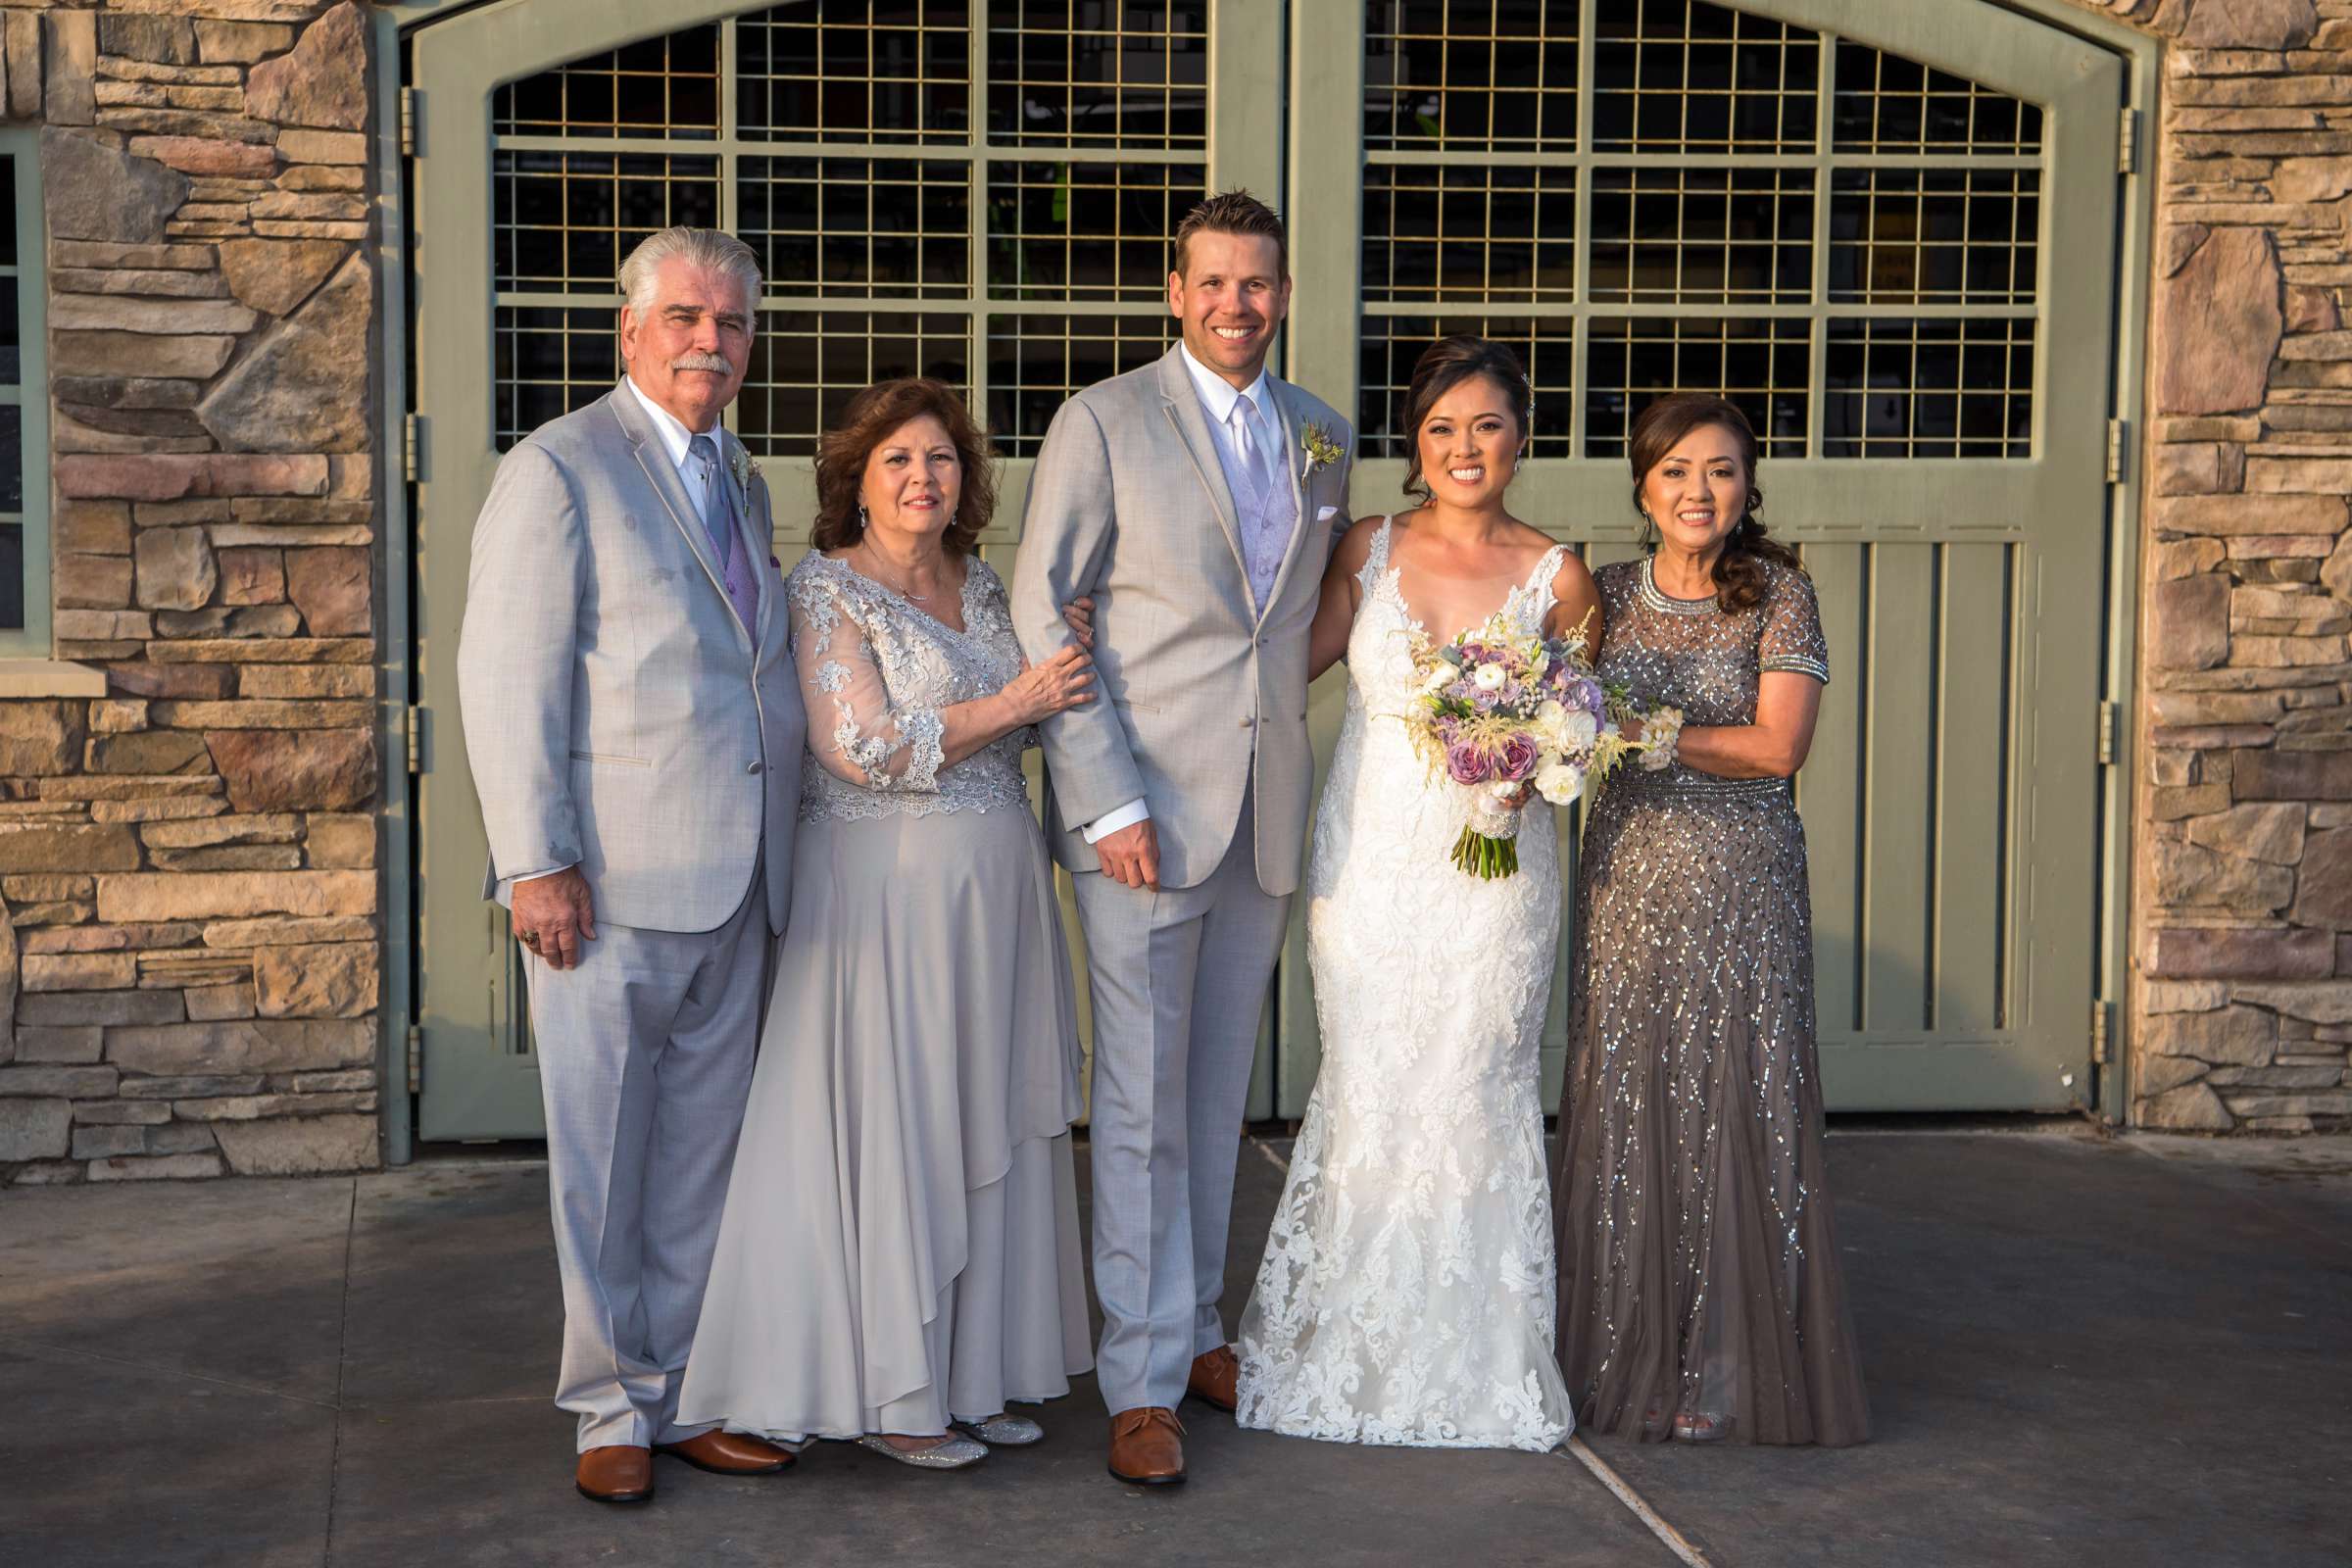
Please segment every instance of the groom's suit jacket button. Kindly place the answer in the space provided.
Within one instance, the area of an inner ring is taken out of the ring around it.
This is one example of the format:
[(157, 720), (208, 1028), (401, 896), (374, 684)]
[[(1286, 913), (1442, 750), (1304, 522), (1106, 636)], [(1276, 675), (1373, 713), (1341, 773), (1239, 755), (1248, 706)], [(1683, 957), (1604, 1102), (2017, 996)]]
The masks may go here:
[(757, 760), (747, 763), (747, 774), (757, 775), (762, 772), (762, 763)]

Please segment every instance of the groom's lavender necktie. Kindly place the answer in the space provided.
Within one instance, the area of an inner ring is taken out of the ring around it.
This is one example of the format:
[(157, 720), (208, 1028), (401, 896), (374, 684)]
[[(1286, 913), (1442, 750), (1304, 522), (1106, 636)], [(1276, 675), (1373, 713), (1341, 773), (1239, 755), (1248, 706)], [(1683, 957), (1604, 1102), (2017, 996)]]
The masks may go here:
[(710, 435), (696, 435), (690, 440), (689, 453), (698, 467), (700, 494), (696, 497), (706, 530), (721, 567), (721, 577), (727, 596), (748, 632), (757, 626), (757, 590), (747, 551), (743, 548), (722, 480), (715, 442)]

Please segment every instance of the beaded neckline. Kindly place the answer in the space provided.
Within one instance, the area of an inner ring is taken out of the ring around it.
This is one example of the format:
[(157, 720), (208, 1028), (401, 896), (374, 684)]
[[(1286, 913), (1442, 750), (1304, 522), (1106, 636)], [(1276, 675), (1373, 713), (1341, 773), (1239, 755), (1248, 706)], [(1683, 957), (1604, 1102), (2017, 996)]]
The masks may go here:
[(1668, 596), (1655, 585), (1653, 574), (1654, 557), (1644, 557), (1640, 565), (1638, 594), (1644, 608), (1667, 613), (1690, 615), (1704, 615), (1718, 612), (1718, 600), (1713, 596), (1690, 601)]

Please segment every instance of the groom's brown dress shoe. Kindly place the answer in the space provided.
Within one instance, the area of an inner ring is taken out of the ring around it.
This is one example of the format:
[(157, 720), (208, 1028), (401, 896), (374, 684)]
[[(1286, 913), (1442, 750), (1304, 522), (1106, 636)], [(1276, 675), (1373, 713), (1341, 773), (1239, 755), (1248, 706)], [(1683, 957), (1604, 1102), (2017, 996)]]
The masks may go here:
[(790, 1468), (798, 1461), (791, 1451), (757, 1438), (714, 1429), (678, 1443), (658, 1446), (654, 1451), (672, 1456), (709, 1473), (731, 1476), (750, 1476), (775, 1474)]
[(589, 1448), (579, 1454), (575, 1483), (578, 1493), (591, 1500), (610, 1503), (641, 1503), (651, 1498), (655, 1492), (650, 1449), (635, 1446), (607, 1446)]
[(1195, 1358), (1191, 1368), (1187, 1391), (1189, 1395), (1227, 1412), (1234, 1412), (1238, 1406), (1239, 1358), (1230, 1347), (1220, 1346)]
[(1173, 1411), (1165, 1407), (1141, 1407), (1118, 1412), (1112, 1416), (1108, 1469), (1115, 1478), (1134, 1485), (1155, 1486), (1179, 1484), (1187, 1478), (1181, 1441), (1184, 1430)]

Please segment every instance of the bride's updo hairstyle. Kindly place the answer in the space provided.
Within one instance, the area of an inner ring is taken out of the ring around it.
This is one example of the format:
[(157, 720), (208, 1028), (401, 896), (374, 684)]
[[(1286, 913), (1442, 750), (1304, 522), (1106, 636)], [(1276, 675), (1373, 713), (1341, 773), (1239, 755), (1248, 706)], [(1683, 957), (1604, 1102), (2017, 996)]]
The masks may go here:
[(1646, 477), (1692, 430), (1716, 424), (1731, 430), (1736, 438), (1745, 482), (1744, 514), (1728, 536), (1715, 566), (1718, 608), (1727, 614), (1740, 612), (1761, 602), (1766, 586), (1766, 561), (1805, 574), (1797, 555), (1769, 537), (1759, 514), (1764, 497), (1756, 477), (1759, 443), (1748, 418), (1732, 401), (1711, 394), (1680, 393), (1664, 397), (1648, 405), (1634, 421), (1628, 448), (1634, 505), (1643, 520), (1642, 545), (1654, 555), (1658, 536), (1642, 504)]
[(1427, 505), (1433, 496), (1422, 474), (1419, 432), (1434, 405), (1456, 385), (1482, 375), (1498, 383), (1515, 415), (1521, 458), (1532, 436), (1533, 399), (1530, 381), (1516, 355), (1506, 346), (1476, 336), (1462, 335), (1440, 339), (1420, 356), (1410, 378), (1400, 432), (1405, 439), (1407, 462), (1403, 492)]

